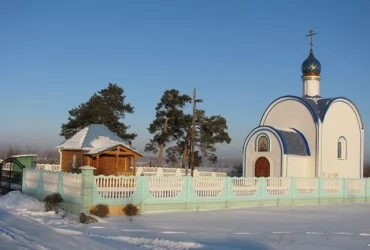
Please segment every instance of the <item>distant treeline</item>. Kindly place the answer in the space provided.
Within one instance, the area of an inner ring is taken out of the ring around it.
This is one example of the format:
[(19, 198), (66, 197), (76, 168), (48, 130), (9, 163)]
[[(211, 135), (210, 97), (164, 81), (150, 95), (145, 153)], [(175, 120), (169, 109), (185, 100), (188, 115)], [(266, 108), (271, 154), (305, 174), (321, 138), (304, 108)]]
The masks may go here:
[(50, 164), (59, 164), (59, 153), (57, 148), (40, 148), (33, 146), (28, 145), (24, 146), (17, 145), (13, 145), (7, 144), (9, 145), (0, 145), (0, 159), (4, 160), (5, 159), (13, 155), (28, 154), (35, 154), (38, 156), (36, 160), (37, 163)]

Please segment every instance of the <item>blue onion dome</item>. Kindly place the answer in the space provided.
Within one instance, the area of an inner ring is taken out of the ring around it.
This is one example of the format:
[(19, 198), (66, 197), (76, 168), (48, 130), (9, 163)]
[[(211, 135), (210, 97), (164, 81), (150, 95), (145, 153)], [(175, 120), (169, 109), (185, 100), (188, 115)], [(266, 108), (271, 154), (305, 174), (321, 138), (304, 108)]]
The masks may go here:
[(319, 76), (321, 71), (321, 65), (319, 61), (314, 57), (312, 49), (311, 48), (308, 58), (303, 62), (301, 67), (302, 73), (304, 76), (313, 75)]

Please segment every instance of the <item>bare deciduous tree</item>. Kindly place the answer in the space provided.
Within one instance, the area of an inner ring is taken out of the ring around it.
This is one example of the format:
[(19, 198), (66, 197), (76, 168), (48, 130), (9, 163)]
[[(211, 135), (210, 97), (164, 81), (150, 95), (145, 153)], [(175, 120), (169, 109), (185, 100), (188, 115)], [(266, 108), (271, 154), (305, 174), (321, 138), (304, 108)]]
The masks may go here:
[(9, 144), (5, 145), (1, 145), (0, 148), (0, 159), (4, 160), (5, 159), (10, 157), (14, 155), (27, 154), (35, 154), (39, 157), (36, 158), (37, 163), (52, 164), (58, 164), (59, 162), (59, 153), (57, 149), (55, 148), (47, 148), (41, 149), (36, 146), (32, 145), (27, 145), (23, 146), (12, 144)]

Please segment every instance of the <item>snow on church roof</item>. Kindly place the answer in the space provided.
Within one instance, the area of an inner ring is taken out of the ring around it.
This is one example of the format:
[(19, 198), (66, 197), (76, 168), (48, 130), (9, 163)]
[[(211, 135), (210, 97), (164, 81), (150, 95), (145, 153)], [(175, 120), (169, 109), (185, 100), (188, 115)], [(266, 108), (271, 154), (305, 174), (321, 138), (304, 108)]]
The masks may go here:
[(362, 119), (357, 107), (352, 101), (347, 98), (343, 97), (320, 98), (314, 98), (314, 99), (307, 97), (300, 97), (300, 99), (304, 101), (307, 105), (308, 104), (311, 109), (314, 113), (316, 120), (321, 120), (319, 121), (324, 122), (325, 116), (331, 104), (336, 101), (344, 101), (350, 104), (356, 113), (357, 110), (358, 114), (358, 117), (361, 129), (362, 127), (363, 129), (363, 124)]
[[(318, 96), (316, 97), (302, 97), (291, 95), (285, 95), (274, 100), (265, 111), (262, 117), (260, 124), (264, 124), (264, 119), (269, 110), (277, 103), (285, 99), (292, 99), (297, 101), (301, 103), (307, 107), (311, 114), (315, 122), (315, 123), (319, 122), (324, 122), (325, 116), (329, 108), (333, 102), (338, 101), (343, 101), (349, 103), (353, 106), (354, 110), (358, 111), (357, 107), (352, 101), (347, 98), (343, 97), (339, 97), (323, 98)], [(363, 123), (360, 115), (358, 112), (360, 126), (363, 128)]]
[(126, 144), (123, 139), (110, 130), (104, 125), (100, 124), (92, 124), (77, 132), (77, 133), (58, 146), (58, 148), (75, 149), (91, 149), (90, 154), (91, 151), (95, 151), (100, 152), (105, 149), (109, 149), (110, 148), (118, 145), (122, 145), (134, 151), (137, 151)]
[(333, 100), (338, 99), (336, 98), (321, 98), (314, 100), (315, 99), (305, 98), (304, 99), (312, 108), (315, 112), (318, 118), (320, 118), (321, 123), (324, 119), (325, 114), (326, 112)]
[(273, 128), (279, 135), (282, 140), (284, 148), (284, 153), (287, 154), (304, 156), (308, 156), (310, 155), (310, 151), (308, 145), (308, 144), (303, 134), (299, 132), (300, 131), (294, 129), (280, 128)]

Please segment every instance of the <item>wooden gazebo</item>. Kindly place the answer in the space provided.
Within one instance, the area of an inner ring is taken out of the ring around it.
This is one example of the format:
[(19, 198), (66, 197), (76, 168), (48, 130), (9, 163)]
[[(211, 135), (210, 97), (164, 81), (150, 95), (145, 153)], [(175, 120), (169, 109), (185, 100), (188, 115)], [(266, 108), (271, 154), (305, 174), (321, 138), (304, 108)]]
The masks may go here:
[(67, 172), (79, 172), (79, 167), (84, 166), (91, 166), (95, 168), (94, 174), (99, 175), (135, 175), (137, 159), (142, 156), (140, 153), (124, 143), (123, 140), (105, 126), (98, 124), (92, 124), (78, 132), (59, 146), (61, 170)]

